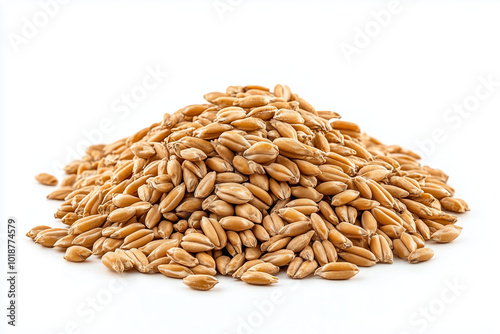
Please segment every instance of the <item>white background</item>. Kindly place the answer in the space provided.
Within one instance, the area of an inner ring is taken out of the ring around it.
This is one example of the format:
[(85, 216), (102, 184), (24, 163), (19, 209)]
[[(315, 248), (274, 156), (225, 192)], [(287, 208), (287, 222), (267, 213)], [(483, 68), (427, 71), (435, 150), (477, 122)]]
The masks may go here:
[[(500, 98), (499, 3), (484, 1), (402, 1), (382, 28), (373, 15), (390, 7), (386, 1), (304, 1), (206, 0), (200, 1), (75, 1), (59, 5), (53, 16), (26, 39), (22, 31), (43, 9), (38, 1), (1, 1), (1, 32), (1, 106), (1, 265), (5, 268), (5, 223), (8, 217), (15, 217), (18, 225), (18, 327), (5, 326), (6, 284), (1, 276), (1, 325), (9, 333), (97, 333), (112, 332), (281, 333), (327, 332), (338, 333), (491, 333), (498, 332), (498, 216), (494, 211), (498, 206), (498, 134)], [(277, 83), (285, 83), (319, 109), (332, 109), (382, 141), (418, 150), (425, 144), (424, 162), (447, 171), (458, 196), (467, 199), (473, 211), (459, 218), (464, 233), (453, 244), (432, 246), (436, 254), (432, 261), (414, 266), (397, 260), (394, 264), (363, 268), (358, 276), (347, 282), (334, 282), (315, 278), (293, 281), (280, 272), (278, 286), (256, 287), (224, 277), (210, 293), (199, 293), (161, 275), (125, 274), (119, 278), (95, 259), (79, 265), (62, 260), (63, 253), (33, 244), (24, 234), (36, 224), (59, 225), (52, 217), (58, 203), (47, 201), (44, 196), (52, 189), (36, 184), (32, 176), (44, 171), (54, 173), (54, 165), (63, 164), (73, 151), (88, 144), (88, 137), (109, 143), (162, 119), (164, 112), (172, 112), (188, 104), (202, 102), (202, 94), (232, 85), (259, 84), (273, 87)], [(169, 73), (133, 110), (118, 109), (122, 95), (138, 89), (149, 68)], [(489, 79), (496, 82), (488, 96), (475, 97), (476, 91), (488, 93), (481, 81)], [(469, 103), (467, 115), (462, 116), (448, 109)], [(347, 58), (340, 47), (350, 44), (358, 52)], [(360, 45), (359, 30), (371, 29), (369, 39)], [(104, 119), (113, 130), (104, 133), (98, 128)], [(97, 298), (99, 311), (91, 311), (91, 298)], [(440, 142), (431, 141), (433, 132), (439, 134)]]

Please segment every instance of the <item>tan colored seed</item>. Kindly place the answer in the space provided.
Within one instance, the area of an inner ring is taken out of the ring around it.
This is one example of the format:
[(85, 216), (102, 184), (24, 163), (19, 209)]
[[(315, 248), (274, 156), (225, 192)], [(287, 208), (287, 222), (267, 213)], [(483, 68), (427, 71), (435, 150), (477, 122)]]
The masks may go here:
[(28, 232), (26, 234), (27, 237), (29, 237), (34, 240), (37, 237), (38, 233), (44, 230), (50, 229), (50, 227), (45, 225), (40, 225), (33, 228)]
[(57, 185), (58, 181), (57, 178), (50, 174), (46, 173), (41, 173), (37, 175), (36, 174), (35, 178), (38, 182), (44, 185), (54, 186)]
[(167, 251), (172, 248), (180, 246), (179, 245), (179, 241), (174, 239), (169, 239), (165, 240), (162, 240), (162, 243), (153, 250), (149, 252), (144, 249), (140, 249), (145, 253), (149, 255), (147, 257), (149, 262), (151, 262), (156, 260), (167, 256)]
[(462, 200), (456, 198), (450, 197), (445, 197), (440, 200), (440, 202), (444, 210), (453, 211), (453, 212), (462, 213), (463, 213), (470, 210), (469, 209), (466, 203)]
[(34, 240), (37, 243), (45, 247), (53, 247), (58, 240), (68, 235), (68, 231), (65, 229), (54, 228), (50, 228), (39, 232)]
[(68, 248), (67, 249), (64, 258), (65, 259), (72, 262), (80, 262), (84, 261), (89, 257), (92, 255), (92, 251), (87, 248), (79, 246), (72, 246)]
[(119, 273), (123, 272), (125, 269), (123, 262), (120, 259), (118, 255), (113, 252), (108, 252), (103, 256), (101, 260), (104, 265), (109, 268)]
[(389, 263), (389, 264), (393, 263), (393, 253), (386, 239), (379, 235), (374, 235), (370, 240), (370, 250), (375, 256), (378, 262), (385, 263)]
[(310, 221), (304, 220), (306, 221), (299, 221), (291, 223), (285, 226), (279, 230), (279, 234), (282, 236), (296, 236), (304, 233), (309, 231), (312, 227)]
[(236, 183), (226, 183), (222, 184), (215, 185), (215, 193), (218, 197), (227, 202), (233, 204), (241, 204), (249, 202), (253, 197), (252, 193), (244, 186), (240, 184)]
[(255, 95), (251, 95), (253, 96), (248, 96), (244, 98), (235, 101), (234, 104), (240, 107), (245, 108), (260, 107), (268, 104), (270, 100), (269, 97), (265, 96)]
[(288, 264), (292, 261), (295, 256), (294, 252), (290, 250), (279, 250), (277, 251), (265, 254), (260, 258), (265, 262), (268, 262), (276, 266), (280, 267)]
[(201, 150), (197, 148), (190, 148), (180, 151), (180, 157), (186, 160), (193, 161), (201, 161), (206, 159), (207, 155)]
[(184, 236), (181, 241), (180, 246), (184, 249), (189, 252), (195, 253), (199, 252), (208, 251), (215, 247), (208, 237), (200, 233), (191, 233)]
[(427, 261), (433, 257), (434, 256), (434, 252), (432, 249), (423, 247), (425, 248), (420, 248), (415, 250), (411, 253), (410, 253), (408, 257), (408, 261), (413, 264), (422, 262)]
[(199, 183), (194, 193), (194, 196), (198, 198), (205, 198), (209, 196), (213, 190), (215, 185), (216, 177), (216, 171), (208, 173), (207, 174)]
[(341, 251), (337, 255), (346, 261), (354, 264), (358, 266), (369, 267), (375, 265), (377, 261), (377, 259), (374, 254), (370, 251), (362, 247), (354, 246)]
[(252, 266), (247, 270), (252, 271), (257, 271), (264, 272), (269, 274), (274, 275), (278, 273), (280, 269), (279, 267), (271, 263), (267, 263), (266, 262), (258, 264)]
[(112, 233), (109, 237), (118, 239), (122, 239), (135, 232), (144, 228), (145, 227), (143, 224), (139, 223), (133, 223), (131, 224), (126, 226), (122, 228), (119, 228)]
[(106, 215), (91, 215), (93, 216), (88, 216), (80, 219), (74, 222), (69, 229), (68, 233), (71, 234), (80, 234), (87, 231), (100, 226), (103, 224), (107, 217)]
[(211, 289), (217, 284), (218, 284), (218, 280), (214, 277), (209, 275), (188, 275), (187, 277), (183, 278), (183, 283), (189, 287), (196, 290), (207, 291)]
[(160, 210), (163, 214), (164, 213), (171, 211), (181, 202), (184, 196), (186, 189), (186, 187), (184, 183), (182, 183), (171, 190), (165, 198), (161, 201), (160, 206)]
[(232, 274), (238, 270), (245, 262), (245, 257), (243, 253), (239, 253), (241, 254), (236, 254), (229, 262), (227, 265), (226, 269), (226, 273), (228, 274)]
[(450, 242), (454, 240), (460, 235), (462, 228), (462, 227), (454, 225), (448, 225), (444, 227), (433, 233), (430, 238), (431, 240), (442, 243), (446, 243)]
[(126, 271), (131, 269), (134, 268), (134, 262), (131, 257), (128, 256), (126, 252), (120, 249), (117, 249), (113, 252), (108, 252), (114, 254), (115, 254), (122, 264), (123, 266), (123, 271)]
[(218, 249), (225, 247), (227, 240), (227, 236), (223, 228), (217, 220), (205, 217), (202, 217), (201, 221), (200, 226), (205, 235), (207, 236), (214, 246)]
[(278, 283), (278, 279), (270, 274), (264, 272), (256, 271), (248, 271), (240, 278), (245, 282), (250, 284), (259, 285), (267, 285), (275, 283)]
[(235, 278), (241, 278), (242, 275), (251, 268), (259, 264), (263, 264), (264, 263), (262, 260), (256, 259), (254, 260), (248, 261), (246, 262), (234, 272), (232, 276)]
[(108, 219), (111, 222), (123, 222), (127, 221), (134, 216), (135, 216), (137, 210), (133, 207), (125, 207), (127, 208), (122, 208), (114, 210), (114, 211), (109, 214)]
[(187, 267), (179, 264), (162, 264), (164, 265), (159, 265), (158, 268), (159, 272), (168, 277), (182, 279), (190, 275), (191, 275), (195, 274)]
[(71, 246), (72, 244), (72, 243), (77, 236), (75, 235), (67, 235), (58, 240), (54, 243), (53, 247), (67, 248)]
[(356, 275), (359, 271), (358, 267), (354, 264), (345, 262), (337, 262), (335, 263), (329, 263), (317, 269), (314, 274), (326, 279), (335, 280), (343, 280), (351, 278)]
[(324, 240), (328, 239), (328, 235), (329, 231), (324, 221), (318, 214), (312, 212), (311, 217), (311, 225), (314, 230), (320, 238), (320, 239)]
[(251, 146), (251, 147), (244, 151), (243, 156), (248, 159), (254, 161), (258, 163), (265, 163), (265, 164), (269, 163), (274, 162), (279, 153), (279, 150), (277, 146), (271, 143), (263, 142), (257, 142)]
[(171, 260), (171, 259), (167, 257), (163, 257), (155, 260), (149, 263), (144, 269), (145, 272), (154, 272), (159, 273), (159, 266), (162, 265), (166, 264), (170, 264)]
[(63, 200), (73, 192), (73, 187), (62, 187), (60, 188), (55, 190), (48, 195), (47, 196), (48, 199), (61, 200)]
[(247, 219), (242, 217), (232, 216), (222, 218), (219, 222), (220, 224), (225, 230), (236, 231), (243, 231), (251, 229), (254, 225), (254, 223)]
[(174, 247), (167, 250), (167, 255), (175, 262), (181, 265), (188, 267), (193, 267), (199, 264), (199, 261), (185, 250), (181, 248), (177, 247)]
[(359, 196), (359, 192), (354, 190), (346, 190), (340, 193), (339, 193), (332, 198), (331, 206), (341, 206), (346, 204), (354, 200)]
[(216, 258), (216, 266), (219, 273), (223, 275), (227, 275), (227, 267), (231, 259), (230, 257), (225, 255), (222, 255)]

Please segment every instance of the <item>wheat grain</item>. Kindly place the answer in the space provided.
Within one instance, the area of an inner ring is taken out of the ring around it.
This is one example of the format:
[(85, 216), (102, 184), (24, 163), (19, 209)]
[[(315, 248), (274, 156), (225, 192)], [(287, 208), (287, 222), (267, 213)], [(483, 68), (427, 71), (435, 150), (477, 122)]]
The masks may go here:
[(335, 280), (343, 280), (348, 279), (354, 276), (359, 273), (359, 269), (355, 264), (346, 262), (344, 263), (329, 263), (317, 269), (314, 274), (326, 279)]
[(436, 241), (442, 243), (446, 243), (450, 242), (454, 240), (460, 235), (462, 228), (458, 226), (454, 225), (448, 225), (444, 227), (435, 232), (430, 236), (431, 240)]
[(411, 253), (410, 253), (408, 257), (408, 261), (411, 263), (417, 263), (426, 261), (430, 259), (434, 256), (434, 252), (432, 249), (424, 247), (425, 248), (420, 248), (415, 250)]
[(80, 262), (84, 261), (93, 254), (92, 253), (88, 248), (87, 248), (79, 246), (72, 246), (68, 248), (67, 249), (64, 258), (65, 259), (72, 262)]
[(188, 275), (187, 277), (183, 278), (183, 283), (187, 285), (189, 287), (196, 290), (206, 291), (212, 289), (217, 283), (218, 285), (218, 281), (215, 277), (208, 275), (196, 274), (194, 275)]
[(257, 285), (267, 285), (275, 283), (278, 283), (278, 279), (270, 274), (265, 272), (257, 271), (247, 271), (246, 273), (241, 276), (241, 280), (247, 283)]
[[(35, 178), (38, 182), (44, 185), (54, 186), (57, 185), (58, 181), (56, 177), (50, 174), (46, 173), (41, 173), (37, 175), (36, 174)], [(67, 184), (70, 182), (64, 182), (66, 183), (62, 186), (71, 186), (71, 184)]]
[(179, 264), (162, 264), (164, 265), (160, 265), (156, 268), (160, 271), (159, 272), (168, 277), (174, 278), (178, 278), (182, 279), (190, 275), (191, 275), (195, 274), (187, 267)]

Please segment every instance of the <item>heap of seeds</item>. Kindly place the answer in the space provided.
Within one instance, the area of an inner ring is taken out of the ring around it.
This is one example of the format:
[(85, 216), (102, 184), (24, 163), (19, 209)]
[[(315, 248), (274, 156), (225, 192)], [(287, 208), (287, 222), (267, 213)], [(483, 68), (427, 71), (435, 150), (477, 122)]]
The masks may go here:
[[(225, 91), (205, 94), (206, 104), (189, 105), (172, 114), (165, 114), (163, 120), (109, 145), (95, 145), (88, 148), (84, 157), (67, 165), (64, 171), (69, 175), (48, 198), (64, 201), (55, 214), (67, 228), (34, 227), (27, 235), (42, 246), (66, 248), (66, 260), (80, 262), (92, 255), (100, 257), (104, 265), (118, 272), (134, 269), (144, 273), (159, 272), (169, 277), (183, 278), (185, 284), (195, 289), (208, 290), (218, 283), (215, 274), (230, 275), (251, 284), (277, 283), (276, 273), (286, 265), (289, 278), (303, 278), (313, 274), (328, 279), (347, 279), (359, 273), (358, 268), (393, 262), (393, 254), (414, 264), (431, 259), (434, 251), (424, 246), (426, 241), (450, 242), (460, 234), (462, 228), (456, 225), (457, 217), (447, 212), (464, 212), (469, 210), (465, 201), (453, 197), (454, 189), (447, 184), (447, 175), (441, 171), (420, 164), (415, 153), (397, 146), (388, 146), (361, 132), (358, 125), (342, 120), (336, 112), (316, 110), (286, 86), (277, 85), (273, 92), (262, 86), (231, 86)], [(41, 183), (54, 185), (58, 181), (46, 173), (36, 177)]]

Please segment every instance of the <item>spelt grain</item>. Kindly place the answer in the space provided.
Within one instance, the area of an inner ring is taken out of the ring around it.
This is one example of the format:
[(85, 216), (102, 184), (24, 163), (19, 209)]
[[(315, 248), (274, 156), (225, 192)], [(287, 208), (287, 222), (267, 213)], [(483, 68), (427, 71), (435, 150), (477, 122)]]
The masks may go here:
[(246, 273), (241, 276), (241, 280), (247, 283), (257, 285), (267, 285), (275, 283), (278, 283), (278, 279), (270, 274), (264, 272), (256, 271), (247, 271)]
[(66, 250), (66, 255), (64, 255), (64, 259), (65, 259), (72, 262), (81, 262), (86, 260), (92, 253), (89, 249), (84, 247), (78, 246), (72, 246), (67, 249)]
[[(57, 185), (58, 181), (57, 178), (50, 174), (46, 173), (41, 173), (37, 175), (36, 174), (35, 178), (38, 182), (44, 185), (54, 186)], [(66, 183), (64, 186), (69, 186)], [(70, 184), (69, 184), (70, 187), (72, 185)]]
[(183, 278), (183, 283), (187, 285), (189, 287), (196, 290), (207, 291), (211, 289), (217, 284), (218, 284), (218, 280), (214, 277), (209, 275), (204, 275), (199, 274), (195, 275), (188, 275), (187, 277)]

